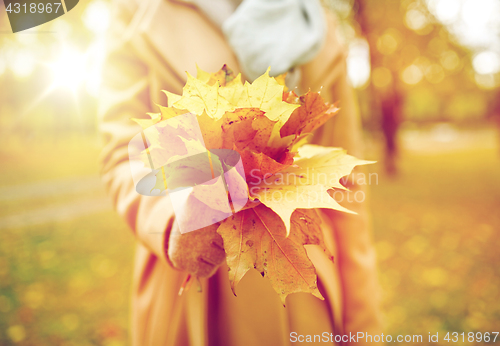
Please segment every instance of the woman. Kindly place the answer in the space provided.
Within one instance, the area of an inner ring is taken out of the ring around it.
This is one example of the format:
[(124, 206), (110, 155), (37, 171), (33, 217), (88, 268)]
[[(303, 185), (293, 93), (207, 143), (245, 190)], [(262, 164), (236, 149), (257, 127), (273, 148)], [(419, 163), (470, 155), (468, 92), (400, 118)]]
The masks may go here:
[[(137, 237), (132, 309), (132, 345), (287, 345), (294, 341), (293, 336), (323, 334), (341, 335), (358, 332), (381, 334), (375, 260), (365, 209), (362, 203), (349, 203), (345, 206), (359, 213), (355, 216), (332, 211), (322, 211), (324, 233), (328, 247), (335, 257), (335, 263), (331, 263), (316, 247), (308, 248), (308, 254), (317, 269), (319, 286), (325, 298), (324, 302), (308, 294), (295, 294), (288, 297), (285, 309), (267, 280), (261, 278), (257, 271), (250, 271), (238, 286), (238, 298), (230, 291), (225, 263), (219, 267), (218, 259), (209, 262), (204, 273), (213, 277), (201, 279), (202, 293), (192, 288), (179, 297), (178, 292), (186, 276), (183, 270), (189, 267), (175, 260), (186, 253), (195, 251), (184, 244), (190, 233), (179, 236), (169, 202), (166, 197), (142, 196), (136, 193), (128, 164), (127, 142), (141, 130), (130, 119), (155, 111), (155, 103), (167, 104), (161, 89), (180, 94), (186, 79), (185, 71), (196, 74), (196, 64), (206, 71), (218, 71), (225, 63), (236, 72), (243, 71), (249, 76), (256, 68), (240, 54), (236, 58), (234, 50), (239, 41), (229, 43), (234, 36), (228, 33), (227, 17), (237, 4), (231, 1), (217, 1), (219, 12), (200, 0), (194, 4), (186, 1), (158, 0), (138, 2), (130, 0), (116, 4), (117, 20), (112, 27), (115, 37), (104, 72), (100, 112), (105, 144), (102, 155), (102, 176), (119, 214), (124, 217)], [(329, 102), (340, 100), (342, 111), (316, 133), (315, 142), (324, 145), (344, 147), (352, 155), (362, 157), (359, 119), (352, 91), (346, 81), (344, 52), (336, 39), (334, 21), (329, 13), (326, 18), (325, 43), (317, 46), (319, 51), (292, 73), (300, 90), (322, 90), (322, 96)], [(362, 188), (353, 184), (350, 188), (353, 193)]]

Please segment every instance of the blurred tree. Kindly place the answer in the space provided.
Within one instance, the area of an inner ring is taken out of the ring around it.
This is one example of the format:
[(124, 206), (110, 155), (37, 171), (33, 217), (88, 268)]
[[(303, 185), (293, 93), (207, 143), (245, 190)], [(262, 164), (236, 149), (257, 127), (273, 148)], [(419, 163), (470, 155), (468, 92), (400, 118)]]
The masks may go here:
[(500, 153), (500, 91), (497, 91), (496, 96), (493, 103), (492, 108), (490, 115), (494, 124), (496, 124), (497, 130), (498, 141), (499, 155)]
[[(471, 78), (472, 70), (470, 59), (471, 52), (457, 43), (447, 29), (432, 16), (423, 0), (354, 0), (352, 4), (352, 20), (358, 34), (366, 38), (370, 46), (371, 80), (367, 87), (371, 102), (370, 112), (377, 116), (379, 125), (385, 138), (385, 161), (386, 171), (391, 174), (396, 173), (395, 161), (398, 150), (397, 131), (403, 119), (420, 122), (426, 121), (462, 120), (476, 114), (474, 110), (464, 115), (465, 106), (457, 107), (465, 95), (484, 95)], [(481, 99), (479, 103), (486, 103), (486, 99)], [(461, 112), (453, 111), (460, 107)]]

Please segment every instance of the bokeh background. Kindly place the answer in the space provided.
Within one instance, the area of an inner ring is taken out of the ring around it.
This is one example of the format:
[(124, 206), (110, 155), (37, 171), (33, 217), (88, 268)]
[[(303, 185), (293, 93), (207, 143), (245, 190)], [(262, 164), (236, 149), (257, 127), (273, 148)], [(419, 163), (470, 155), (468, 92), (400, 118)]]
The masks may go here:
[[(500, 332), (500, 15), (500, 0), (329, 0), (324, 3), (338, 14), (339, 22), (338, 35), (348, 48), (348, 70), (350, 79), (357, 92), (365, 132), (366, 158), (379, 161), (369, 169), (378, 173), (379, 180), (371, 186), (370, 202), (379, 264), (388, 334), (424, 334), (439, 332), (441, 340), (446, 332)], [(110, 3), (104, 0), (82, 1), (65, 16), (27, 31), (12, 35), (4, 7), (0, 4), (0, 227), (0, 345), (128, 345), (128, 308), (134, 239), (122, 220), (115, 215), (99, 181), (98, 170), (99, 141), (96, 112), (102, 64), (105, 54), (104, 34), (110, 23)]]

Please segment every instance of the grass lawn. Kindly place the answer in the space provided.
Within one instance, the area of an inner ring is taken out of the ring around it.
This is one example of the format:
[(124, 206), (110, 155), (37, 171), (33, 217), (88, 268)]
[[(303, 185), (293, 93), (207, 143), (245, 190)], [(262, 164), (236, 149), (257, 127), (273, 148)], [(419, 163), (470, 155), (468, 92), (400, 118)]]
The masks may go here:
[(384, 289), (386, 314), (389, 334), (421, 334), (425, 336), (439, 332), (441, 342), (447, 332), (487, 332), (500, 331), (500, 243), (498, 239), (500, 228), (500, 156), (497, 150), (487, 149), (479, 149), (430, 155), (405, 155), (402, 160), (400, 176), (392, 179), (382, 176), (377, 187), (373, 185), (371, 203), (381, 279)]
[[(66, 187), (62, 190), (46, 191), (31, 198), (21, 199), (14, 193), (15, 200), (10, 202), (5, 199), (0, 202), (0, 225), (2, 217), (19, 214), (24, 214), (41, 209), (54, 210), (53, 221), (46, 221), (40, 224), (1, 229), (0, 236), (0, 345), (128, 345), (128, 308), (133, 257), (133, 237), (125, 224), (111, 209), (111, 204), (101, 211), (75, 217), (69, 220), (58, 217), (57, 212), (60, 208), (82, 200), (99, 201), (107, 198), (102, 188), (94, 184), (92, 179), (81, 179), (87, 186)], [(0, 173), (0, 190), (7, 187), (26, 185), (36, 191), (46, 182), (92, 176), (98, 179), (98, 142), (93, 138), (72, 138), (54, 142), (32, 143), (22, 147), (10, 146), (14, 150), (0, 153), (3, 163)]]
[[(401, 174), (393, 179), (381, 174), (378, 185), (371, 186), (371, 202), (376, 245), (380, 263), (380, 276), (384, 291), (384, 303), (388, 327), (386, 334), (424, 334), (439, 332), (441, 341), (446, 332), (500, 331), (500, 250), (498, 238), (500, 227), (500, 155), (493, 149), (473, 149), (439, 154), (405, 154), (401, 159)], [(0, 231), (0, 345), (128, 345), (128, 306), (133, 248), (133, 238), (122, 220), (108, 208), (92, 214), (34, 225), (5, 228)], [(89, 138), (91, 145), (83, 147), (81, 141), (36, 144), (1, 153), (0, 187), (23, 184), (42, 183), (48, 180), (82, 176), (97, 175), (98, 144)], [(56, 208), (62, 204), (69, 204), (81, 198), (104, 198), (103, 190), (95, 189), (90, 191), (47, 194), (14, 202), (0, 202), (0, 218), (42, 208)], [(381, 170), (381, 164), (369, 167), (371, 171)]]

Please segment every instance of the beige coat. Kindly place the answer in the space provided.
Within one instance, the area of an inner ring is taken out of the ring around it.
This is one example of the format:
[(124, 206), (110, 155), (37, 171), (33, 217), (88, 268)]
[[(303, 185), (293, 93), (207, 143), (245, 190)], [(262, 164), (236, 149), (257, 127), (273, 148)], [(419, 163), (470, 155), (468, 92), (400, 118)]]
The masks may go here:
[[(116, 5), (117, 20), (112, 24), (113, 46), (104, 69), (100, 127), (105, 143), (102, 155), (102, 176), (118, 213), (125, 219), (137, 238), (132, 307), (132, 344), (138, 346), (221, 345), (289, 345), (291, 331), (301, 335), (329, 333), (341, 334), (360, 331), (375, 334), (381, 333), (375, 254), (363, 205), (351, 203), (345, 206), (358, 212), (357, 216), (334, 212), (323, 212), (325, 237), (335, 260), (334, 265), (314, 245), (307, 250), (317, 269), (320, 287), (326, 300), (322, 301), (308, 294), (294, 294), (288, 297), (285, 309), (267, 279), (251, 270), (237, 287), (238, 297), (233, 296), (229, 286), (226, 266), (221, 267), (214, 276), (201, 282), (203, 291), (198, 293), (195, 285), (180, 298), (177, 294), (186, 274), (171, 267), (166, 256), (167, 236), (174, 221), (168, 197), (149, 197), (136, 194), (128, 163), (127, 143), (141, 130), (129, 118), (145, 116), (146, 112), (156, 112), (155, 103), (167, 104), (161, 89), (180, 94), (186, 79), (185, 70), (195, 75), (197, 63), (205, 71), (217, 71), (225, 62), (235, 71), (239, 70), (237, 61), (220, 32), (193, 6), (181, 1), (158, 0), (135, 2), (131, 0)], [(329, 18), (327, 43), (319, 56), (302, 68), (302, 89), (322, 90), (323, 97), (330, 101), (340, 100), (342, 110), (332, 121), (326, 124), (315, 138), (321, 144), (345, 147), (351, 154), (360, 156), (360, 126), (353, 93), (346, 81), (344, 53), (335, 36), (333, 19)], [(354, 191), (361, 187), (351, 186)]]

